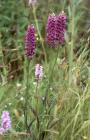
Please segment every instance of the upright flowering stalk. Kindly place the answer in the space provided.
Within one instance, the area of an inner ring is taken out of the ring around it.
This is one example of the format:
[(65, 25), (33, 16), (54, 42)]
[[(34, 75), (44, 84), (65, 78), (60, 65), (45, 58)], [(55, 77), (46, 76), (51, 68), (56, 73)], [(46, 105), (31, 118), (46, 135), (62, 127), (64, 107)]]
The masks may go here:
[(43, 68), (40, 64), (36, 64), (35, 69), (35, 77), (37, 81), (41, 80), (43, 76)]
[(10, 116), (8, 111), (3, 111), (1, 118), (1, 123), (0, 134), (2, 134), (8, 131), (11, 127), (11, 123)]
[[(63, 44), (65, 40), (64, 35), (65, 35), (66, 23), (66, 16), (64, 12), (61, 12), (60, 14), (56, 16), (55, 14), (49, 15), (47, 22), (46, 29), (46, 40), (49, 45), (54, 48), (56, 48), (59, 44)], [(45, 100), (47, 103), (49, 88), (50, 90), (50, 86), (52, 79), (54, 70), (57, 60), (59, 51), (59, 47), (58, 47), (55, 59), (53, 66), (51, 70), (51, 74), (50, 74), (48, 86), (47, 85), (45, 99), (47, 100)]]
[[(43, 75), (43, 68), (40, 64), (36, 64), (35, 68), (35, 72), (36, 84), (36, 110), (38, 114), (38, 108), (39, 110), (38, 106), (39, 108), (38, 104), (39, 106), (39, 99), (40, 95), (38, 93), (38, 85), (40, 80), (42, 79)], [(39, 124), (37, 119), (37, 127), (39, 130)]]
[[(25, 39), (25, 46), (26, 56), (30, 59), (32, 59), (35, 54), (36, 41), (35, 34), (35, 29), (33, 25), (29, 25), (26, 32)], [(30, 72), (29, 74), (30, 61), (27, 61), (26, 66), (26, 74), (25, 72), (26, 76), (25, 74), (26, 78), (25, 76), (26, 82), (26, 90), (25, 94), (26, 92), (25, 97), (25, 108), (24, 112), (25, 122), (25, 129), (28, 130), (28, 118), (27, 114), (28, 110), (28, 105), (29, 91), (29, 78), (30, 74), (29, 76)]]
[(63, 44), (65, 40), (65, 36), (66, 24), (66, 16), (63, 10), (57, 17), (56, 28), (56, 41), (61, 44)]
[(55, 41), (56, 35), (56, 17), (54, 13), (50, 15), (49, 16), (47, 21), (46, 30), (46, 40), (49, 45), (53, 47), (55, 47), (56, 39)]
[(36, 42), (35, 35), (35, 29), (33, 25), (29, 25), (26, 32), (25, 39), (25, 48), (26, 54), (29, 59), (32, 59), (35, 53)]

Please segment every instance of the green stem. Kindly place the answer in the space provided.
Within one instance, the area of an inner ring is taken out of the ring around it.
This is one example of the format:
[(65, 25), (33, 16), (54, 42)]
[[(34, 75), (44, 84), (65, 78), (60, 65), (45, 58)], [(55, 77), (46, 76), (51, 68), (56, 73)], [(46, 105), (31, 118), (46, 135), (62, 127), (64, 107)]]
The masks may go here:
[(36, 110), (38, 114), (38, 81), (37, 79), (36, 90)]
[(36, 15), (36, 9), (33, 5), (33, 13), (36, 26), (40, 40), (42, 45), (45, 58), (45, 62), (47, 63), (47, 57), (45, 47), (43, 41), (42, 36), (40, 32), (38, 21)]
[(59, 52), (59, 47), (58, 47), (56, 55), (52, 69), (50, 74), (48, 86), (47, 86), (45, 94), (45, 101), (48, 102), (46, 101), (48, 97), (48, 93), (50, 89), (50, 85), (52, 81), (53, 71), (54, 73), (54, 67), (55, 67), (58, 56)]
[(4, 61), (3, 49), (1, 41), (1, 37), (0, 39), (0, 55), (2, 55), (2, 62), (3, 70), (4, 78), (4, 82), (8, 81), (7, 80), (7, 72)]
[(27, 116), (28, 110), (28, 106), (27, 108), (28, 104), (28, 100), (29, 90), (29, 71), (30, 61), (27, 61), (26, 66), (26, 78), (27, 78), (26, 82), (26, 86), (25, 99), (25, 108), (24, 112), (25, 116), (25, 128), (27, 131), (28, 127)]
[[(37, 115), (38, 117), (39, 111), (39, 99), (38, 101), (39, 97), (38, 90), (38, 86), (39, 82), (37, 78), (36, 92), (36, 109)], [(39, 119), (37, 116), (37, 126), (38, 134), (39, 132)]]
[(73, 61), (73, 55), (74, 41), (74, 37), (75, 31), (74, 33), (75, 25), (75, 19), (74, 21), (75, 13), (75, 7), (73, 5), (72, 11), (72, 15), (71, 28), (71, 40), (70, 49), (69, 62), (69, 86), (71, 86), (72, 82), (72, 75)]

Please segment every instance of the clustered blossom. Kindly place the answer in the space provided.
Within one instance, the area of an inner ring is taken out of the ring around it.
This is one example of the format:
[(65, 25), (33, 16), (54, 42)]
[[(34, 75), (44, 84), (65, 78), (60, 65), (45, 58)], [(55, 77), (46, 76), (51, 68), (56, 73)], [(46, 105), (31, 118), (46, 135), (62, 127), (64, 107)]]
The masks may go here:
[(34, 6), (37, 2), (37, 0), (29, 0), (29, 5), (33, 5)]
[(0, 130), (0, 134), (3, 134), (8, 131), (11, 127), (11, 123), (10, 116), (8, 111), (3, 111), (1, 118), (1, 125)]
[(35, 29), (33, 25), (29, 25), (26, 32), (25, 39), (25, 48), (26, 54), (29, 59), (32, 59), (35, 53), (36, 42), (35, 33)]
[(55, 30), (56, 26), (56, 17), (54, 13), (50, 15), (49, 15), (46, 27), (46, 41), (47, 41), (49, 45), (54, 46), (55, 46), (55, 42), (56, 34)]
[(57, 17), (56, 28), (56, 40), (61, 44), (63, 44), (65, 40), (64, 33), (65, 35), (66, 23), (66, 16), (63, 10)]
[(64, 34), (65, 36), (66, 22), (66, 16), (64, 12), (63, 11), (58, 15), (57, 16), (54, 14), (49, 15), (46, 27), (46, 40), (49, 45), (53, 47), (56, 47), (57, 44), (63, 44), (65, 40)]
[(35, 69), (35, 76), (36, 80), (41, 80), (43, 76), (43, 68), (40, 64), (36, 64)]

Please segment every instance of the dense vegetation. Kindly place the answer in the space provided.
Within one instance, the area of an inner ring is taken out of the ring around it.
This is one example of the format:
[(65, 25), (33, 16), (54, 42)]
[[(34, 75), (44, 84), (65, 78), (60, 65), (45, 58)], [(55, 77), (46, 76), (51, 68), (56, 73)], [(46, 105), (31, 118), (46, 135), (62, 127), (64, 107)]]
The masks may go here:
[[(10, 112), (11, 124), (11, 129), (7, 132), (0, 136), (0, 140), (90, 140), (90, 0), (38, 0), (34, 8), (28, 4), (28, 0), (0, 0), (0, 116), (4, 110)], [(52, 48), (47, 44), (46, 39), (46, 27), (48, 15), (51, 13), (59, 14), (62, 10), (65, 12), (67, 19), (66, 23), (65, 42), (63, 45), (60, 45), (56, 48)], [(36, 31), (36, 50), (35, 55), (31, 61), (25, 54), (25, 33), (28, 25), (34, 24)], [(38, 83), (35, 77), (35, 68), (36, 64), (42, 65), (43, 69), (43, 75), (42, 79)]]

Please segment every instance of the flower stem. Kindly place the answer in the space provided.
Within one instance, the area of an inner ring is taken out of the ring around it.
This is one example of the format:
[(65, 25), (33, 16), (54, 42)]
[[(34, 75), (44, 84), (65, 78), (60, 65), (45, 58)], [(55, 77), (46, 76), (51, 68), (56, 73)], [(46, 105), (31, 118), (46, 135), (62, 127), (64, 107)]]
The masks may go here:
[(58, 47), (56, 55), (53, 66), (51, 70), (50, 76), (49, 79), (48, 85), (46, 89), (45, 96), (45, 101), (47, 105), (47, 103), (48, 94), (50, 87), (50, 86), (52, 79), (53, 74), (56, 63), (58, 57), (59, 51), (59, 47)]
[(36, 86), (36, 101), (37, 99), (36, 105), (36, 109), (38, 114), (38, 81), (37, 79)]
[(33, 14), (36, 26), (38, 33), (38, 34), (40, 38), (40, 40), (42, 45), (45, 58), (45, 62), (47, 63), (47, 57), (45, 47), (43, 42), (42, 35), (41, 35), (39, 27), (38, 22), (36, 15), (36, 9), (33, 5)]
[(30, 61), (27, 61), (26, 66), (26, 78), (27, 78), (26, 82), (26, 86), (25, 99), (25, 106), (24, 110), (25, 122), (25, 128), (27, 131), (28, 127), (27, 116), (28, 110), (28, 106), (27, 108), (28, 104), (28, 100), (29, 90), (29, 71)]
[(71, 77), (72, 73), (73, 61), (73, 54), (74, 42), (75, 38), (74, 40), (75, 30), (75, 18), (74, 20), (75, 14), (75, 7), (76, 6), (72, 5), (73, 9), (72, 7), (72, 14), (71, 27), (71, 41), (70, 48), (69, 53), (70, 51), (69, 58), (69, 86), (73, 85), (72, 84), (72, 75)]

